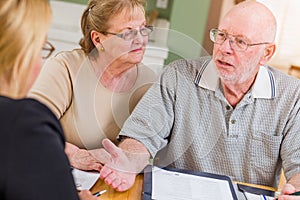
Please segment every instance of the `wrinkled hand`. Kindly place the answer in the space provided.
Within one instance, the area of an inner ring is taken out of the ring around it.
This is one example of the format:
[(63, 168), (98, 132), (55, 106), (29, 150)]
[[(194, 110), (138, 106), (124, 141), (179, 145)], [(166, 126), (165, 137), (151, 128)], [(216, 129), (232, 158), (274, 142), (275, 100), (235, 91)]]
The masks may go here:
[(84, 191), (80, 191), (78, 194), (80, 198), (80, 200), (100, 200), (100, 197), (96, 197), (92, 195), (90, 191), (86, 190), (82, 190)]
[(103, 148), (97, 148), (99, 149), (88, 150), (89, 153), (99, 162), (104, 165), (105, 164), (112, 161), (110, 160), (112, 159), (110, 154)]
[(296, 188), (293, 185), (289, 184), (285, 184), (282, 189), (281, 192), (280, 197), (279, 195), (278, 200), (300, 200), (300, 196), (296, 196), (288, 195), (289, 194), (296, 192)]
[(104, 139), (102, 143), (105, 149), (110, 155), (110, 161), (105, 164), (102, 168), (100, 172), (100, 178), (104, 180), (106, 184), (110, 185), (110, 186), (118, 191), (123, 191), (127, 190), (133, 186), (135, 179), (137, 173), (134, 166), (134, 163), (130, 162), (130, 161), (128, 157), (124, 151), (116, 146), (108, 139)]
[(83, 170), (95, 170), (100, 171), (102, 167), (102, 164), (95, 158), (86, 150), (82, 149), (78, 149), (77, 151), (72, 154), (69, 158), (71, 166), (72, 166), (75, 168)]

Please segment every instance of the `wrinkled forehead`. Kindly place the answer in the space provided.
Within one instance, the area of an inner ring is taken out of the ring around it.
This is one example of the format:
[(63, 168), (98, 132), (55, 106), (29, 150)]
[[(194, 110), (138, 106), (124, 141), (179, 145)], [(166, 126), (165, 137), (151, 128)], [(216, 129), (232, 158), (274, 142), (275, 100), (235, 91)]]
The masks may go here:
[(221, 21), (218, 29), (221, 30), (225, 31), (228, 33), (235, 35), (242, 35), (250, 39), (256, 39), (256, 38), (258, 34), (260, 35), (258, 31), (261, 26), (261, 25), (260, 21), (256, 19), (256, 17), (249, 16), (245, 16), (243, 17), (240, 15), (226, 15)]
[(135, 5), (135, 6), (126, 7), (122, 10), (120, 14), (124, 17), (126, 21), (131, 21), (141, 16), (145, 16), (145, 11), (143, 7)]
[(262, 41), (268, 40), (276, 34), (276, 21), (273, 15), (270, 10), (260, 4), (250, 3), (245, 3), (240, 6), (236, 6), (227, 13), (220, 22), (219, 27), (220, 30), (226, 30), (228, 33), (236, 35), (244, 35), (249, 39), (254, 41), (259, 40), (264, 40)]
[[(123, 9), (120, 13), (111, 17), (108, 23), (112, 22), (113, 21), (119, 21), (121, 23), (131, 22), (135, 21), (146, 20), (145, 16), (145, 12), (143, 8), (136, 6), (134, 7), (128, 8), (128, 7)], [(112, 23), (111, 25), (113, 25)]]
[(141, 25), (146, 23), (145, 13), (143, 8), (137, 7), (133, 8), (135, 9), (128, 8), (124, 8), (121, 12), (116, 15), (112, 16), (108, 21), (107, 23), (108, 27), (113, 29), (117, 30), (130, 27), (132, 27), (130, 28), (142, 26)]
[(260, 26), (258, 22), (254, 21), (247, 16), (247, 18), (245, 18), (234, 16), (230, 15), (232, 16), (227, 15), (227, 16), (220, 21), (219, 28), (217, 29), (225, 31), (228, 33), (235, 35), (242, 35), (246, 36), (250, 38), (254, 35), (256, 35), (257, 26), (258, 27)]

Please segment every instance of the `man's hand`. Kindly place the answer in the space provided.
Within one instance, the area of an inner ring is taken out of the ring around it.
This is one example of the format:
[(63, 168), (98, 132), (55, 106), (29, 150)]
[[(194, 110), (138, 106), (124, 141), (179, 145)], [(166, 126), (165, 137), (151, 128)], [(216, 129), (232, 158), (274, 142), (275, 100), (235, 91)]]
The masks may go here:
[(100, 178), (104, 179), (105, 183), (109, 185), (118, 191), (123, 191), (127, 190), (133, 186), (135, 179), (136, 176), (138, 172), (136, 170), (135, 163), (131, 161), (124, 151), (116, 146), (108, 139), (104, 139), (102, 143), (105, 149), (110, 155), (110, 161), (105, 164), (102, 168), (100, 172)]
[(280, 196), (279, 195), (278, 200), (300, 200), (300, 196), (296, 196), (288, 195), (293, 193), (296, 192), (296, 188), (293, 185), (289, 184), (285, 184), (282, 189)]
[(104, 165), (105, 164), (112, 161), (110, 160), (112, 159), (110, 154), (103, 148), (97, 148), (99, 149), (88, 150), (89, 153), (99, 162)]

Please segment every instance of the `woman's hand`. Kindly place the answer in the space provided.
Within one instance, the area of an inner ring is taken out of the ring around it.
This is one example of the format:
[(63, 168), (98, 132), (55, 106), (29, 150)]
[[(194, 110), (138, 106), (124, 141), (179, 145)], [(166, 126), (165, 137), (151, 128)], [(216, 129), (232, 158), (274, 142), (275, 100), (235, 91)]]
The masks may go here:
[(82, 149), (80, 149), (76, 146), (70, 143), (66, 142), (65, 148), (65, 152), (67, 155), (69, 160), (72, 167), (82, 170), (95, 170), (100, 171), (103, 165), (86, 150)]
[(100, 171), (102, 167), (102, 164), (95, 158), (86, 150), (82, 149), (78, 149), (77, 151), (70, 155), (69, 159), (70, 161), (71, 166), (72, 166), (75, 168), (83, 170), (95, 170)]
[(80, 198), (80, 200), (100, 200), (100, 197), (96, 197), (92, 195), (90, 191), (86, 190), (82, 190), (84, 191), (80, 191), (78, 194)]

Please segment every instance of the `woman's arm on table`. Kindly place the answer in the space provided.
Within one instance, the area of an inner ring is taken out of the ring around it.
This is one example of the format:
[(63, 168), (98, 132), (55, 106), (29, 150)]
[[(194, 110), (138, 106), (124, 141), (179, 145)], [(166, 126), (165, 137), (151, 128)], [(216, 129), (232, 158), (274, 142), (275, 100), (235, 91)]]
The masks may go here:
[(65, 152), (67, 155), (69, 160), (72, 167), (82, 170), (95, 170), (100, 171), (100, 170), (102, 167), (102, 165), (99, 160), (98, 160), (94, 157), (92, 155), (88, 150), (78, 148), (78, 147), (70, 143), (66, 142), (65, 148)]

